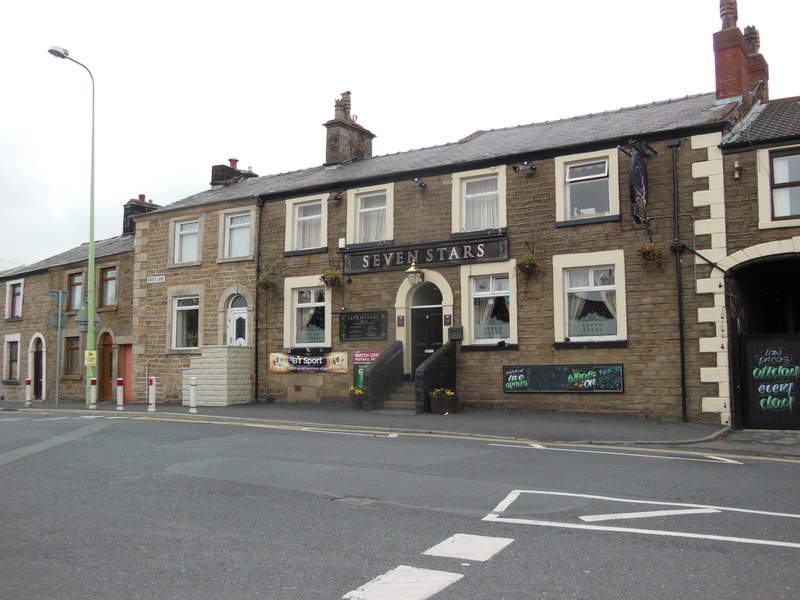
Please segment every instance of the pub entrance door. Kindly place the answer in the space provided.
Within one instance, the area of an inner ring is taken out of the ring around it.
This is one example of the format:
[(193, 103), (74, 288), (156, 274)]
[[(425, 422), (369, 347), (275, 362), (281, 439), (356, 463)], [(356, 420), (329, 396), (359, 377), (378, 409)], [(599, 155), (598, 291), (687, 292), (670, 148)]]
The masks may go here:
[(442, 301), (442, 295), (438, 287), (432, 283), (424, 283), (415, 291), (412, 299), (411, 314), (411, 374), (412, 380), (418, 366), (423, 362), (443, 344)]
[(800, 403), (798, 399), (798, 386), (800, 382), (800, 335), (773, 334), (769, 335), (741, 335), (740, 340), (743, 393), (742, 412), (743, 424), (745, 428), (778, 429), (800, 429)]

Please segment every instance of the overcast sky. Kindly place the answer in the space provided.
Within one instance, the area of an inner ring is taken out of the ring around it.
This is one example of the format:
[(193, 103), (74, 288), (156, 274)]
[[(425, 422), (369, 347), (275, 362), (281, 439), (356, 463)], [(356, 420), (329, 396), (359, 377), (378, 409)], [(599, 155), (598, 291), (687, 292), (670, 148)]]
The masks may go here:
[[(333, 117), (334, 100), (344, 91), (352, 91), (352, 111), (360, 124), (375, 133), (374, 156), (453, 142), (478, 129), (504, 128), (714, 91), (713, 33), (720, 29), (719, 0), (526, 0), (290, 1), (140, 0), (136, 2), (28, 0), (3, 5), (0, 59), (0, 270), (35, 262), (88, 241), (91, 120), (91, 79), (79, 65), (49, 55), (49, 46), (62, 46), (92, 71), (96, 84), (96, 240), (121, 234), (123, 203), (142, 194), (162, 206), (209, 188), (211, 166), (234, 156), (261, 176), (308, 168), (324, 163), (325, 122)], [(760, 30), (761, 50), (770, 65), (770, 97), (800, 96), (797, 43), (800, 9), (798, 0), (739, 0), (739, 28), (754, 24)]]

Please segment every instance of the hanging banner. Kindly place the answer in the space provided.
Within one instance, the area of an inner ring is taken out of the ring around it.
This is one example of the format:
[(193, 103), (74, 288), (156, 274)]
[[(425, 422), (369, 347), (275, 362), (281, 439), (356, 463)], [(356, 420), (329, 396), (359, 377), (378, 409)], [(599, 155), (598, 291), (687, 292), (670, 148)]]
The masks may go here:
[(338, 373), (348, 373), (348, 356), (346, 352), (332, 352), (319, 354), (303, 354), (269, 353), (269, 370), (273, 373), (321, 373), (325, 372)]

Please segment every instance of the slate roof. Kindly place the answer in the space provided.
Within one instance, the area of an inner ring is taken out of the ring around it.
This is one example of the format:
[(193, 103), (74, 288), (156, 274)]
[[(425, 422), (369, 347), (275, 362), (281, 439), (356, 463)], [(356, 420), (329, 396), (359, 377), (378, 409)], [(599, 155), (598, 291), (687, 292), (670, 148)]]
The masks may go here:
[(323, 166), (287, 173), (246, 179), (227, 186), (214, 188), (188, 197), (149, 213), (153, 215), (166, 211), (215, 203), (270, 195), (287, 197), (351, 187), (354, 182), (386, 181), (406, 175), (420, 175), (437, 169), (467, 167), (471, 165), (490, 164), (493, 160), (518, 156), (554, 153), (570, 148), (586, 147), (604, 142), (614, 145), (634, 137), (641, 139), (669, 132), (722, 129), (729, 115), (739, 107), (736, 103), (715, 106), (715, 93), (708, 93), (605, 112), (508, 128), (477, 132), (458, 142), (377, 157), (327, 168)]
[[(33, 264), (24, 266), (1, 272), (0, 279), (9, 279), (31, 274), (57, 267), (88, 261), (88, 242), (79, 246)], [(134, 250), (135, 235), (123, 235), (116, 237), (95, 241), (95, 259), (100, 259)]]
[(722, 148), (731, 150), (743, 147), (773, 145), (782, 141), (800, 141), (800, 96), (768, 101), (754, 108), (751, 112), (723, 141)]

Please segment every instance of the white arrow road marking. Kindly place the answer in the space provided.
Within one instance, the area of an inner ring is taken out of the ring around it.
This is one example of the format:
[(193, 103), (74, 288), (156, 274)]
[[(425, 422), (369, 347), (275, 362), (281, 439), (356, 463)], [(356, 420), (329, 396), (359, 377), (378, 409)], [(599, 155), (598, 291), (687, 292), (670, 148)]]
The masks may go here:
[(355, 590), (349, 592), (341, 598), (351, 600), (424, 600), (441, 591), (462, 578), (462, 574), (418, 568), (400, 565)]
[(771, 540), (755, 539), (707, 534), (699, 534), (675, 531), (615, 527), (562, 522), (556, 522), (517, 518), (503, 517), (502, 514), (523, 494), (559, 496), (636, 504), (683, 507), (689, 509), (710, 509), (721, 512), (733, 512), (785, 518), (800, 519), (800, 514), (770, 512), (736, 508), (683, 503), (663, 502), (571, 493), (533, 490), (513, 490), (482, 520), (557, 528), (641, 534), (646, 535), (687, 538), (769, 546), (793, 548), (800, 549), (800, 543)]
[(720, 510), (709, 508), (704, 509), (669, 510), (657, 511), (635, 512), (580, 516), (579, 518), (585, 522), (594, 522), (612, 520), (627, 519), (650, 518), (655, 517), (672, 516), (696, 514), (708, 514), (721, 512)]
[(696, 458), (667, 456), (644, 453), (631, 453), (582, 449), (548, 447), (538, 444), (517, 445), (511, 444), (502, 444), (492, 443), (491, 446), (521, 449), (531, 449), (570, 452), (626, 456), (638, 458), (702, 462), (733, 464), (741, 465), (743, 463), (730, 459), (712, 456), (707, 456), (704, 458)]
[(511, 538), (505, 538), (481, 536), (466, 534), (456, 534), (425, 551), (424, 555), (463, 559), (483, 562), (488, 560), (515, 540)]

